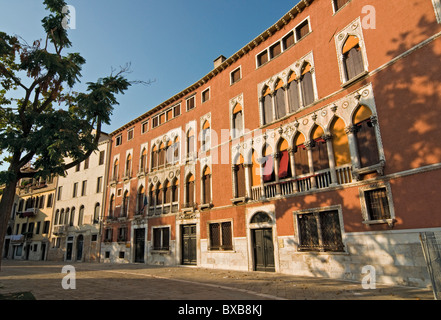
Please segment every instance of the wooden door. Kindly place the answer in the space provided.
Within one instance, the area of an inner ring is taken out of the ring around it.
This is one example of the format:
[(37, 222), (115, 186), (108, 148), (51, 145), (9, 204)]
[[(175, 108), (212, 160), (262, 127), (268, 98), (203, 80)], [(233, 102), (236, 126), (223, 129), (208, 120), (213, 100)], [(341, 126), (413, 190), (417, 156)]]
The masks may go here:
[(196, 227), (195, 223), (190, 225), (181, 225), (181, 232), (182, 254), (182, 264), (187, 265), (196, 265), (197, 261), (197, 242)]
[(254, 256), (254, 271), (262, 271), (273, 272), (275, 271), (274, 252), (274, 248), (272, 236), (272, 228), (264, 228), (260, 229), (252, 229), (252, 236)]

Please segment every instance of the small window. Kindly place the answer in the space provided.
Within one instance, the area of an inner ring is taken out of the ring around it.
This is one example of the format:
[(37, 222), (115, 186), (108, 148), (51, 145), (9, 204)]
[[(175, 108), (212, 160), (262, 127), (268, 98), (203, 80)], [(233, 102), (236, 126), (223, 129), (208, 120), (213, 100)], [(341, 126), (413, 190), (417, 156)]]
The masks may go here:
[(89, 158), (88, 158), (84, 160), (84, 169), (88, 169), (89, 167)]
[(295, 41), (294, 37), (294, 33), (292, 31), (286, 35), (282, 40), (283, 48), (284, 51), (293, 45), (294, 45)]
[(73, 198), (77, 197), (78, 185), (78, 183), (74, 183), (73, 187), (73, 191), (72, 196)]
[(231, 72), (230, 77), (231, 75), (230, 83), (233, 84), (237, 82), (241, 79), (241, 69), (240, 67)]
[(232, 233), (231, 222), (223, 222), (221, 223), (213, 223), (209, 224), (210, 250), (218, 251), (219, 250), (233, 250), (232, 239)]
[(210, 89), (207, 89), (203, 91), (202, 94), (202, 103), (203, 103), (209, 100), (210, 98)]
[(128, 129), (127, 135), (127, 139), (128, 141), (133, 139), (134, 135), (134, 130), (133, 128), (129, 130)]
[(148, 120), (146, 121), (144, 121), (141, 126), (141, 133), (143, 134), (147, 132), (148, 130)]
[(105, 251), (105, 258), (108, 259), (110, 258), (110, 251)]
[(87, 180), (84, 180), (82, 183), (82, 190), (81, 195), (84, 196), (86, 195), (87, 184)]
[(157, 116), (153, 118), (152, 119), (152, 124), (153, 128), (157, 127), (159, 124), (159, 117)]
[(118, 135), (115, 139), (115, 145), (118, 146), (122, 144), (122, 135)]
[(268, 60), (268, 53), (266, 49), (265, 51), (264, 51), (257, 56), (257, 66), (259, 67), (267, 62), (268, 62), (269, 58)]
[(186, 101), (186, 105), (187, 111), (188, 111), (195, 108), (195, 96), (193, 96), (189, 98)]
[(159, 115), (159, 125), (165, 123), (166, 119), (165, 118), (165, 113), (163, 113)]
[(335, 12), (336, 12), (341, 9), (344, 5), (350, 1), (351, 0), (333, 0), (334, 13)]
[(99, 156), (99, 165), (103, 165), (105, 160), (105, 151), (100, 151)]
[(50, 221), (44, 221), (43, 228), (43, 234), (45, 234), (49, 233)]
[(303, 22), (298, 26), (295, 29), (297, 41), (299, 41), (300, 40), (310, 32), (309, 26), (309, 22), (310, 21), (306, 20)]
[(124, 251), (120, 251), (119, 253), (119, 257), (120, 259), (124, 259), (125, 257), (125, 252)]
[(281, 49), (281, 44), (282, 43), (278, 42), (277, 43), (270, 47), (270, 59), (272, 59), (278, 55), (282, 52)]
[(173, 107), (173, 111), (174, 117), (176, 117), (180, 115), (181, 113), (181, 105), (179, 104)]
[(373, 190), (365, 191), (365, 199), (366, 203), (367, 215), (368, 220), (378, 220), (391, 219), (391, 215), (389, 205), (386, 188), (379, 188)]
[(96, 192), (99, 193), (102, 191), (102, 185), (103, 177), (101, 176), (97, 178), (97, 183)]

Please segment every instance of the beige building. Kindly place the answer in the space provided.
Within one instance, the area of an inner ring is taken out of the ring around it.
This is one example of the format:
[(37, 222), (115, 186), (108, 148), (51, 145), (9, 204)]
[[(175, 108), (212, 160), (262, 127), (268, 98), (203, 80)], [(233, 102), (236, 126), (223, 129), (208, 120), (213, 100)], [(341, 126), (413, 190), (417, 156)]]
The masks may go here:
[(104, 133), (100, 139), (98, 149), (90, 157), (79, 165), (68, 170), (65, 177), (59, 177), (58, 180), (52, 227), (51, 247), (50, 245), (48, 260), (59, 261), (79, 261), (90, 262), (99, 261), (100, 243), (101, 221), (103, 206), (103, 199), (107, 166), (107, 159), (109, 144), (109, 137)]
[(16, 198), (11, 215), (10, 223), (5, 241), (5, 257), (10, 259), (29, 260), (46, 260), (49, 246), (50, 230), (54, 204), (55, 191), (57, 183), (57, 178), (52, 178), (47, 180), (39, 179), (21, 179), (17, 187)]

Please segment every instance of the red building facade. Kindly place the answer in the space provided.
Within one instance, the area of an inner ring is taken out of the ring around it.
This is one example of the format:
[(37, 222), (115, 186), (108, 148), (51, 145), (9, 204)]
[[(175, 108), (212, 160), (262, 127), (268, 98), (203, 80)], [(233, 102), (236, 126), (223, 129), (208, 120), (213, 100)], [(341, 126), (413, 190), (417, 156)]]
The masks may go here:
[(361, 279), (364, 265), (374, 266), (378, 282), (424, 286), (430, 283), (419, 239), (419, 231), (441, 231), (441, 218), (436, 212), (436, 194), (440, 192), (441, 160), (439, 99), (441, 92), (441, 44), (440, 5), (438, 0), (388, 1), (337, 1), (303, 0), (273, 25), (229, 58), (221, 56), (215, 60), (215, 68), (200, 80), (112, 133), (112, 142), (103, 233), (102, 258), (103, 262), (135, 262), (164, 265), (192, 264), (205, 267), (276, 272), (304, 275), (315, 275), (356, 280)]

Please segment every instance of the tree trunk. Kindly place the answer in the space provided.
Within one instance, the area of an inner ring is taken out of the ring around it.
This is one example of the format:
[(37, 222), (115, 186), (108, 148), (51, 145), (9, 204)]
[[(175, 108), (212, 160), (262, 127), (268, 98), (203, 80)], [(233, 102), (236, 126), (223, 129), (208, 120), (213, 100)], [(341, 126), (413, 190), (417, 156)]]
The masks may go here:
[(11, 215), (12, 210), (15, 198), (17, 179), (14, 179), (8, 183), (3, 191), (3, 193), (0, 204), (0, 271), (1, 269), (1, 263), (3, 256), (3, 249), (6, 233)]

